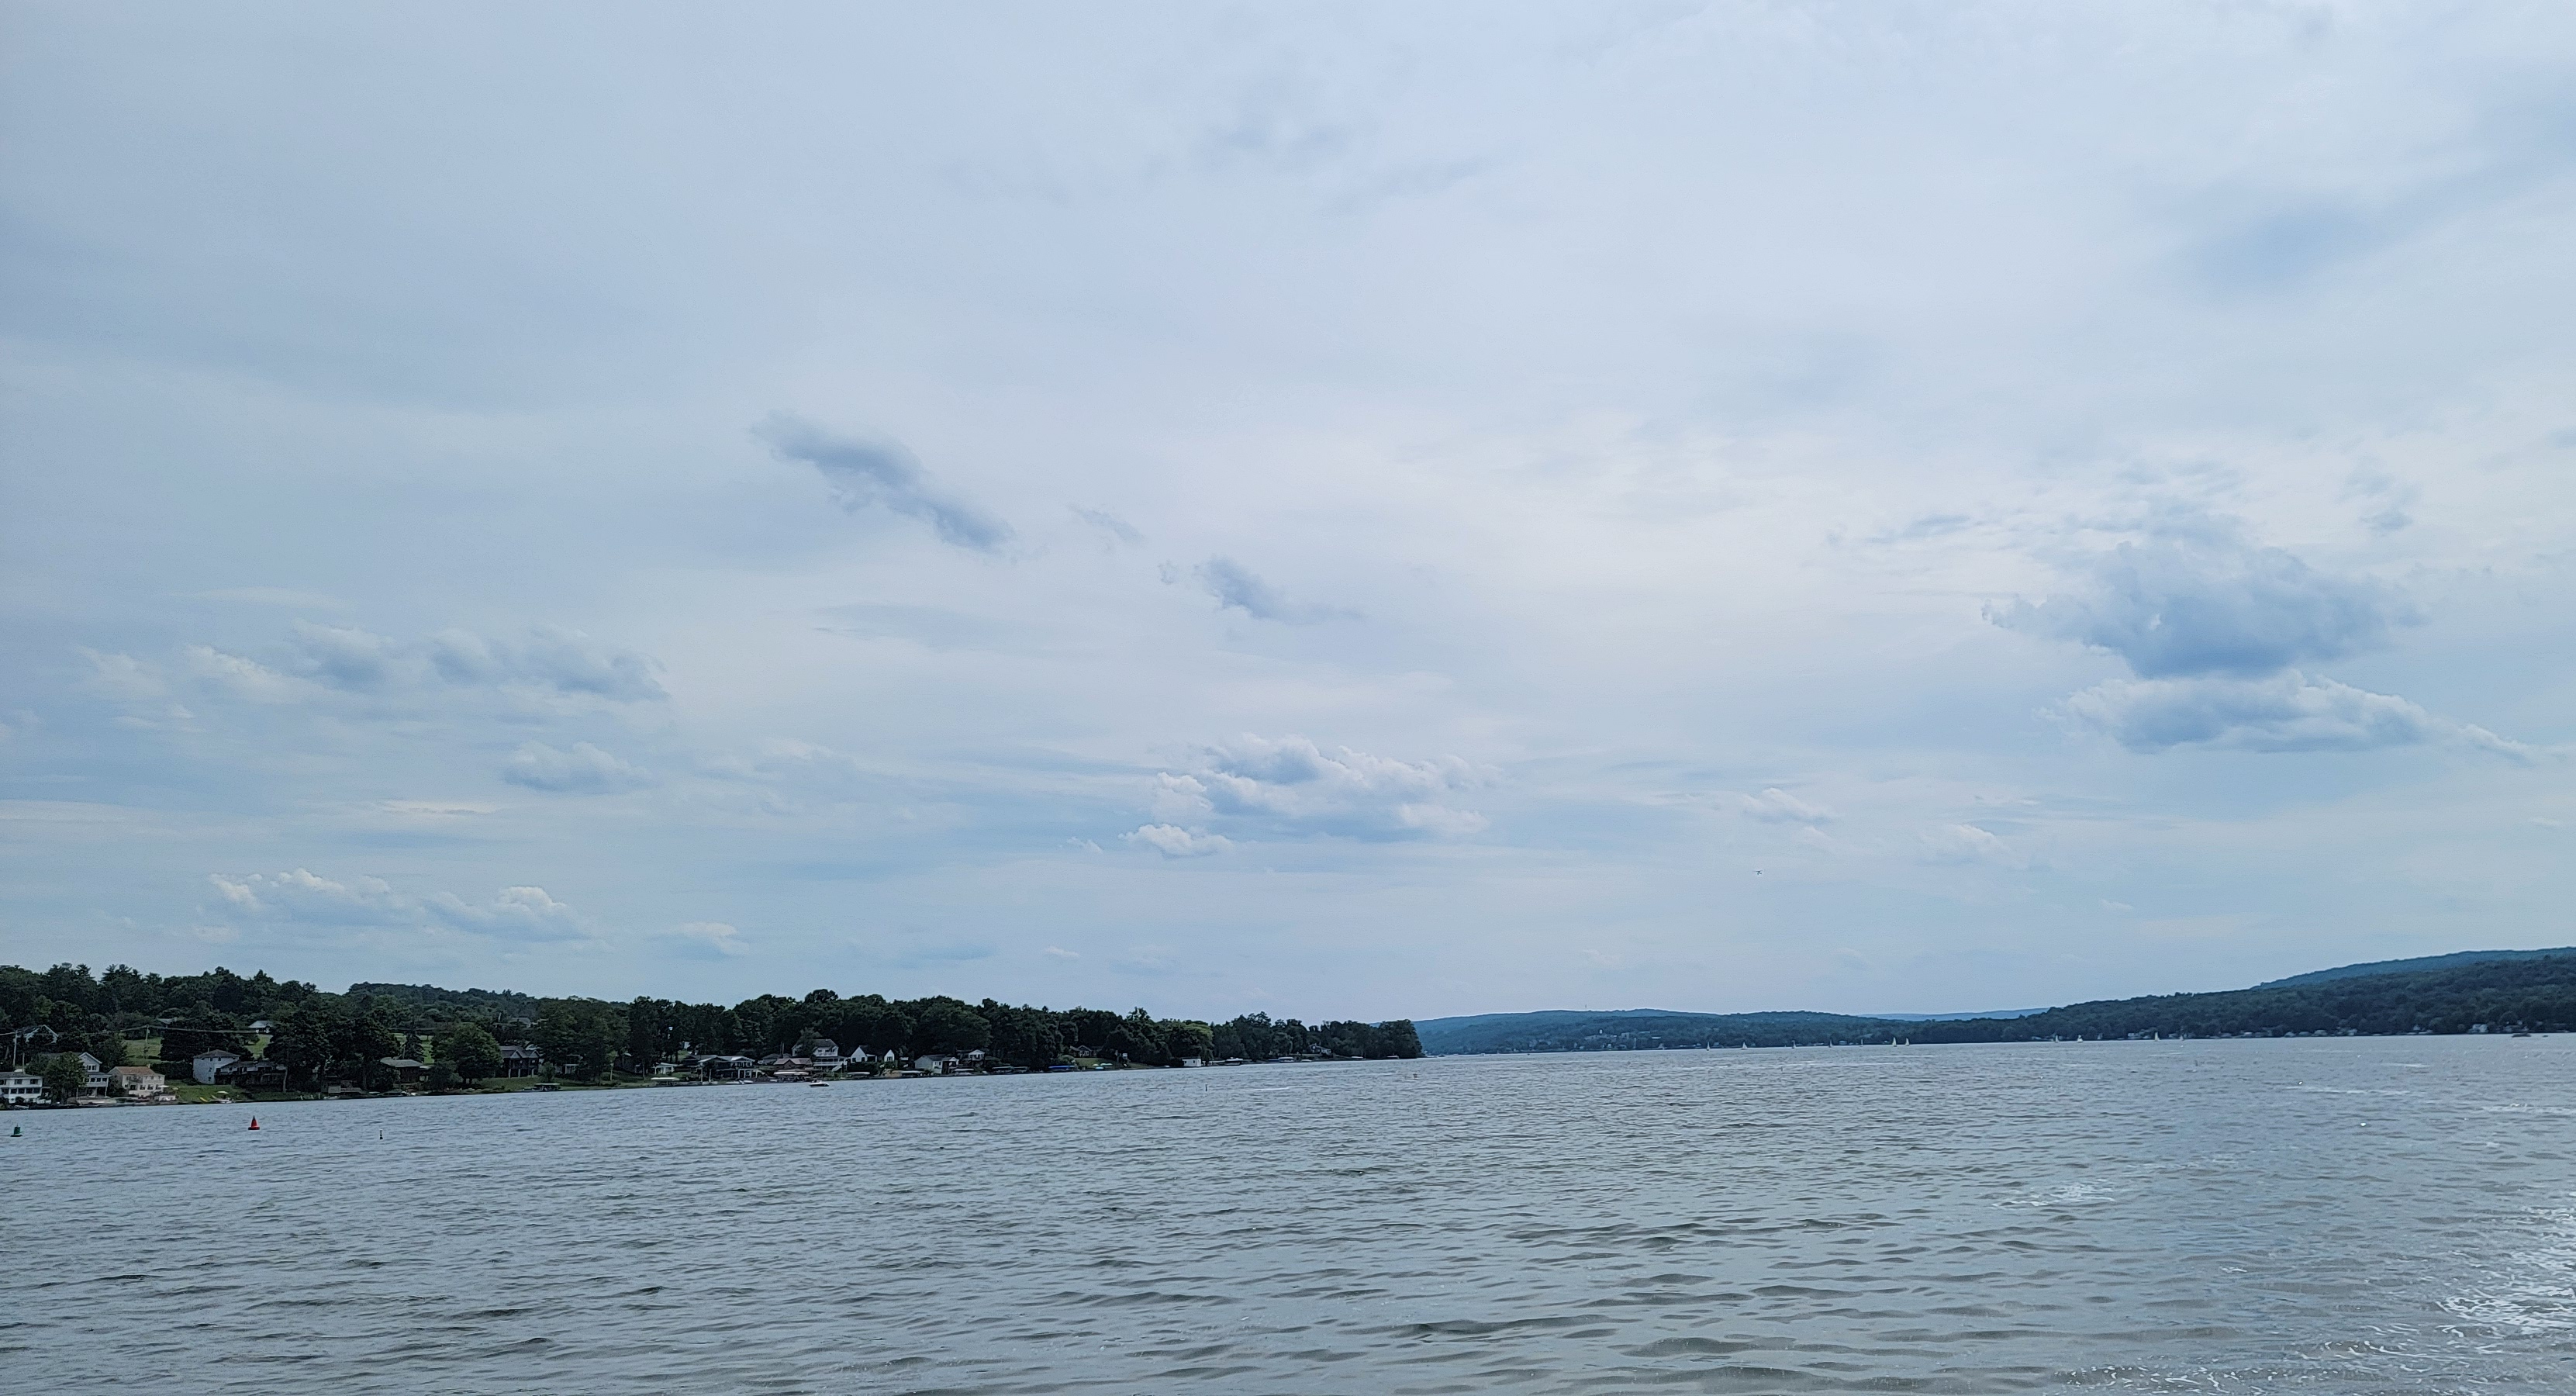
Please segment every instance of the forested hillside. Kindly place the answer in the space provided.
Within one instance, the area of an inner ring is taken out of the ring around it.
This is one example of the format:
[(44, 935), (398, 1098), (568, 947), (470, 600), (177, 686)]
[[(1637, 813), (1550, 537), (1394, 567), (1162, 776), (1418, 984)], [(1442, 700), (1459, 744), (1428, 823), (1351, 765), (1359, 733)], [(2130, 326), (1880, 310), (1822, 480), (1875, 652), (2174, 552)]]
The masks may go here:
[(2083, 1003), (2011, 1020), (1985, 1019), (1918, 1024), (1909, 1035), (1921, 1042), (2007, 1041), (2072, 1037), (2281, 1035), (2348, 1032), (2357, 1034), (2464, 1033), (2484, 1024), (2492, 1030), (2566, 1031), (2576, 1028), (2576, 953), (2486, 962), (2460, 968), (2324, 979), (2234, 991)]
[(1938, 1020), (1894, 1020), (1800, 1012), (1717, 1015), (1645, 1010), (1504, 1014), (1425, 1020), (1417, 1025), (1423, 1047), (1434, 1054), (1879, 1043), (1899, 1040), (1926, 1043), (1994, 1042), (2077, 1038), (2275, 1036), (2293, 1034), (2467, 1033), (2484, 1024), (2489, 1030), (2576, 1031), (2576, 951), (2476, 952), (2394, 964), (2393, 971), (2354, 965), (2240, 990), (2081, 1003), (2018, 1016)]
[(1842, 1042), (1882, 1042), (1911, 1033), (1915, 1025), (1870, 1018), (1810, 1012), (1765, 1012), (1719, 1015), (1653, 1010), (1627, 1010), (1612, 1012), (1549, 1011), (1425, 1020), (1416, 1026), (1425, 1051), (1435, 1055), (1517, 1052), (1628, 1050), (1715, 1047), (1815, 1045)]

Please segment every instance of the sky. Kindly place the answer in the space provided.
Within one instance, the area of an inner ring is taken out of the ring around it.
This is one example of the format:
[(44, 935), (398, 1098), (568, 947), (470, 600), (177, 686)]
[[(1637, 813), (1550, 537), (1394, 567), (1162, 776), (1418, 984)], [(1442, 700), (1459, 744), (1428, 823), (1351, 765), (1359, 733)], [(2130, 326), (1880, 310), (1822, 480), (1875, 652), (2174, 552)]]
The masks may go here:
[(2221, 988), (2343, 962), (2576, 939), (2576, 16), (2562, 4), (1952, 3), (113, 6), (17, 2), (0, 13), (0, 959), (709, 1000), (813, 989), (1316, 1019), (1570, 1008), (1940, 1012)]

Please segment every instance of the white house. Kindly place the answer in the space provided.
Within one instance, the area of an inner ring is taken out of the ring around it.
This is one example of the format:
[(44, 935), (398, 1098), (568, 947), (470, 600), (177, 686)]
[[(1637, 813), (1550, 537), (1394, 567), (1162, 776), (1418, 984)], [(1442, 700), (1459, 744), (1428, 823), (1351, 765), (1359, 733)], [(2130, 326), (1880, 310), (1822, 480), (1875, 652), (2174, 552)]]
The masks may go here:
[(166, 1077), (146, 1067), (120, 1066), (106, 1072), (112, 1087), (121, 1087), (124, 1094), (136, 1097), (152, 1096), (166, 1089)]
[(97, 1058), (85, 1051), (77, 1055), (87, 1072), (83, 1094), (90, 1096), (105, 1096), (110, 1079), (109, 1075)]
[(32, 1073), (13, 1070), (0, 1074), (0, 1104), (34, 1104), (43, 1101), (43, 1089), (41, 1077)]
[(813, 1045), (811, 1059), (817, 1066), (836, 1067), (842, 1062), (842, 1051), (834, 1040), (827, 1038), (820, 1038)]
[(241, 1059), (237, 1054), (216, 1050), (198, 1054), (191, 1061), (192, 1076), (198, 1084), (210, 1085), (215, 1083), (217, 1072), (223, 1067)]

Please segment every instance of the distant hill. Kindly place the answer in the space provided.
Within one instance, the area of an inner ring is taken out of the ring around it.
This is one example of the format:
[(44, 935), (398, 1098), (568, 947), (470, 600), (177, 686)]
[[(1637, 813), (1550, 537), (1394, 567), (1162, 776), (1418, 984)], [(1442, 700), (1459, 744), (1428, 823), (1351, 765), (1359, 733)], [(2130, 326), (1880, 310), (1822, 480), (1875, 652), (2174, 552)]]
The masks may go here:
[(2009, 1019), (2031, 1016), (2047, 1011), (2044, 1007), (1928, 1014), (1881, 1014), (1867, 1015), (1878, 1020), (1909, 1023), (1957, 1021), (1979, 1019)]
[(1904, 1026), (1888, 1020), (1812, 1012), (1766, 1012), (1739, 1014), (1706, 1014), (1647, 1009), (1596, 1012), (1564, 1011), (1480, 1015), (1419, 1021), (1415, 1025), (1425, 1051), (1433, 1055), (1511, 1052), (1804, 1045), (1852, 1041), (1886, 1041)]
[(2576, 1029), (2576, 952), (2481, 959), (2456, 968), (2374, 973), (2269, 985), (2243, 990), (2076, 1004), (2022, 1018), (1922, 1024), (1914, 1035), (1918, 1042), (2008, 1041), (2071, 1037), (2100, 1038), (2137, 1036), (2208, 1037), (2241, 1035), (2463, 1033), (2477, 1028), (2564, 1031)]
[(1425, 1051), (1434, 1055), (1517, 1052), (1879, 1043), (1899, 1040), (1954, 1043), (2139, 1037), (2198, 1038), (2231, 1036), (2453, 1034), (2478, 1030), (2576, 1031), (2576, 947), (2565, 950), (2476, 952), (2342, 967), (2231, 991), (2088, 1002), (2043, 1010), (1976, 1016), (1870, 1017), (1798, 1012), (1702, 1014), (1647, 1009), (1598, 1012), (1560, 1011), (1432, 1019), (1416, 1023)]
[(2576, 946), (2555, 949), (2467, 951), (2435, 956), (2354, 964), (2309, 972), (2256, 985), (2258, 989), (2280, 988), (2352, 978), (2456, 968), (2494, 961), (2528, 959), (2564, 955), (2576, 955)]

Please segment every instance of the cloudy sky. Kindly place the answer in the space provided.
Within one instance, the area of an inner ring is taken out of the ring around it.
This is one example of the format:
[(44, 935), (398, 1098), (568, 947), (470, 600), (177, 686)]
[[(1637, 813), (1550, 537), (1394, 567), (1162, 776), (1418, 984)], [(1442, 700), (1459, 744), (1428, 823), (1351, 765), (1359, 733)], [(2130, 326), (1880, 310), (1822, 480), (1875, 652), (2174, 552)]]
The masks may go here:
[(2576, 18), (2562, 4), (1583, 4), (1556, 6), (9, 7), (0, 91), (0, 958), (705, 998), (832, 988), (1303, 1017), (1627, 1006), (1937, 1011), (2217, 987), (2364, 958), (2576, 939)]

